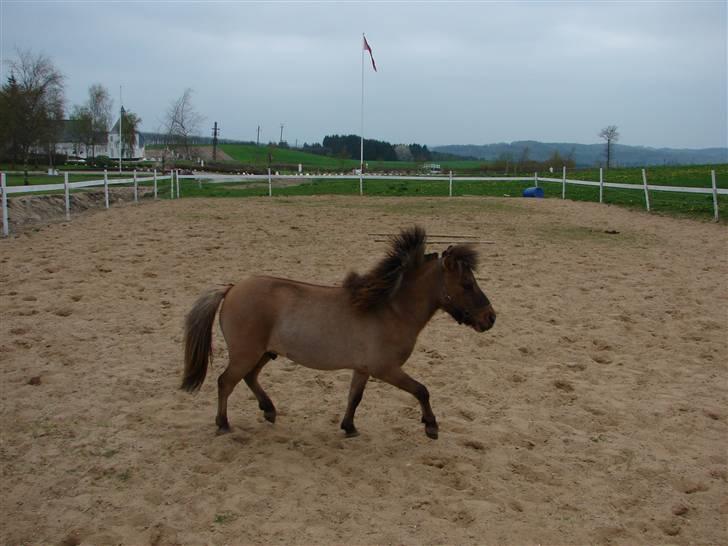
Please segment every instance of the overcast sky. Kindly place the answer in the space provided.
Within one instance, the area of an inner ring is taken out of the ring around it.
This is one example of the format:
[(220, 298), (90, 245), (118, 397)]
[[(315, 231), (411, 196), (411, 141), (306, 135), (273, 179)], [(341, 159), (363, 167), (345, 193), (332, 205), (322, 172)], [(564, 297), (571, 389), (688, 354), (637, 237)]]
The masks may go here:
[[(361, 69), (361, 33), (366, 32), (379, 71), (375, 73), (365, 58), (365, 136), (397, 143), (476, 144), (530, 139), (554, 142), (597, 143), (599, 128), (617, 124), (623, 144), (696, 148), (727, 145), (727, 2), (393, 2), (343, 3), (314, 2), (256, 3), (230, 2), (119, 2), (0, 0), (2, 57), (8, 60), (17, 47), (47, 54), (66, 76), (67, 109), (86, 100), (88, 86), (99, 82), (111, 91), (118, 109), (119, 85), (123, 86), (123, 105), (141, 116), (143, 130), (158, 131), (169, 103), (190, 86), (196, 109), (206, 118), (200, 133), (209, 134), (214, 120), (219, 122), (223, 138), (255, 140), (257, 124), (262, 125), (262, 141), (278, 140), (283, 122), (285, 141), (318, 142), (328, 133), (360, 133)], [(2, 80), (9, 74), (4, 64)]]

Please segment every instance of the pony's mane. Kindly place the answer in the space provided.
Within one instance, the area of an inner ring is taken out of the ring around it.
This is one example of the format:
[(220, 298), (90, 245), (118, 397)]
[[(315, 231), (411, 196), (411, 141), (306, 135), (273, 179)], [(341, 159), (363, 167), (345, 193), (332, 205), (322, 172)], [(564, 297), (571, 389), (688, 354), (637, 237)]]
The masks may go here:
[(466, 245), (451, 246), (443, 253), (443, 257), (451, 257), (455, 263), (459, 264), (464, 268), (474, 271), (478, 268), (478, 253), (472, 246), (465, 244)]
[(402, 230), (400, 234), (391, 238), (390, 248), (386, 256), (368, 273), (361, 275), (351, 271), (344, 280), (344, 287), (349, 293), (352, 305), (359, 310), (370, 310), (390, 300), (398, 292), (405, 274), (419, 267), (425, 260), (425, 254), (426, 234), (424, 229), (418, 226)]

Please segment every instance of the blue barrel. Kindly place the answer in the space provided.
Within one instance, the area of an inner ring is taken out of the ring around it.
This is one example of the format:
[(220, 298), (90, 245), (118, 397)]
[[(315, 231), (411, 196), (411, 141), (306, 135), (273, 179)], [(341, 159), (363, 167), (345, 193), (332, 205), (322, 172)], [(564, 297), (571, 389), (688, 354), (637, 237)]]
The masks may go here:
[(544, 198), (544, 192), (543, 188), (539, 187), (530, 187), (525, 189), (524, 188), (522, 195), (523, 197), (540, 198)]

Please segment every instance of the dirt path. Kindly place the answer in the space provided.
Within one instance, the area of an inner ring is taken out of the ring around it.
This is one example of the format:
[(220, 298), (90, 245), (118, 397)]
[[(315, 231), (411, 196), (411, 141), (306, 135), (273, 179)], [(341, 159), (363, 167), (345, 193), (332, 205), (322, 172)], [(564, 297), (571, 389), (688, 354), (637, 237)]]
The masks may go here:
[[(2, 495), (0, 541), (5, 544), (112, 543), (451, 544), (728, 543), (727, 431), (728, 232), (724, 226), (654, 216), (596, 204), (538, 200), (324, 197), (165, 201), (92, 212), (0, 242), (0, 362)], [(494, 330), (479, 335), (439, 313), (422, 334), (407, 369), (429, 387), (441, 437), (433, 442), (424, 435), (413, 398), (377, 381), (369, 384), (356, 418), (360, 437), (346, 440), (337, 427), (346, 403), (349, 373), (317, 373), (280, 358), (266, 368), (261, 379), (280, 411), (275, 426), (264, 421), (250, 392), (241, 384), (230, 400), (231, 435), (215, 436), (215, 381), (226, 359), (216, 325), (217, 359), (199, 396), (179, 392), (182, 319), (202, 288), (260, 272), (322, 283), (340, 283), (348, 269), (366, 270), (380, 258), (386, 246), (366, 233), (394, 232), (417, 221), (433, 233), (472, 235), (497, 242), (483, 247), (480, 282), (499, 313)]]

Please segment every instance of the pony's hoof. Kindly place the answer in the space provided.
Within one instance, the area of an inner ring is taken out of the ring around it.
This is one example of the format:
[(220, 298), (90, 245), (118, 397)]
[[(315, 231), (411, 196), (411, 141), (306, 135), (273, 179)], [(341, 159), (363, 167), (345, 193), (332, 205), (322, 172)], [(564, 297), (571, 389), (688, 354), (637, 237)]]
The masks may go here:
[(434, 427), (427, 426), (425, 429), (426, 435), (431, 439), (438, 439), (438, 428)]
[(359, 433), (357, 429), (351, 429), (353, 430), (345, 431), (345, 437), (348, 438), (353, 438), (358, 437), (360, 433)]
[(216, 435), (218, 435), (230, 432), (230, 427), (227, 417), (216, 417), (215, 421), (218, 428)]
[(264, 417), (267, 421), (271, 423), (275, 423), (276, 419), (276, 412), (271, 411), (267, 411), (265, 412), (264, 413)]

